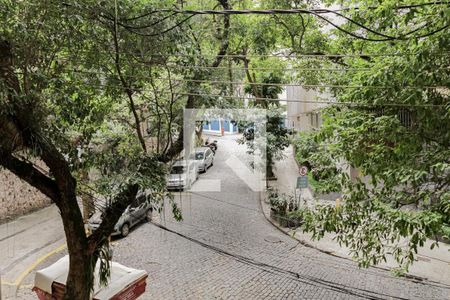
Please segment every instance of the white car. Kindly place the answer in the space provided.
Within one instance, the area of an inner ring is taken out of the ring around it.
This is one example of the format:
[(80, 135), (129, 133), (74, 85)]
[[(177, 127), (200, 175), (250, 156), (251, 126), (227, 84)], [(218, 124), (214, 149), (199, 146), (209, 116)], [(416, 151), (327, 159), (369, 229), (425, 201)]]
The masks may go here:
[(214, 154), (212, 150), (208, 147), (200, 147), (195, 149), (195, 151), (194, 158), (197, 164), (199, 172), (206, 172), (209, 167), (213, 166), (214, 160)]
[(188, 189), (198, 178), (198, 168), (196, 162), (192, 160), (179, 160), (174, 163), (170, 171), (170, 173), (167, 177), (167, 190), (181, 190)]

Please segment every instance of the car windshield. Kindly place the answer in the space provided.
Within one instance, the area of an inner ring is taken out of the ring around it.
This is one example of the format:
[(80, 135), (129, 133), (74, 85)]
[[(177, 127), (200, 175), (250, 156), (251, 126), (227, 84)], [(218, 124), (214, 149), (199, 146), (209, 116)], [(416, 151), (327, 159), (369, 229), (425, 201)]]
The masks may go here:
[(171, 170), (171, 174), (183, 174), (185, 170), (186, 169), (182, 166), (173, 166)]
[(197, 152), (195, 155), (195, 159), (198, 160), (202, 160), (204, 157), (204, 153), (202, 152)]

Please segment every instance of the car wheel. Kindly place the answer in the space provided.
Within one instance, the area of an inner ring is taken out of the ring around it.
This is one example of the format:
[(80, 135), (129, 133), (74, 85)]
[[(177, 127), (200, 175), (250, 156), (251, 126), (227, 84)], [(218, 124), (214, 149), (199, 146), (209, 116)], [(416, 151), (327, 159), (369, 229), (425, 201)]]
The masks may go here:
[(213, 166), (214, 162), (214, 160), (212, 160), (210, 166)]
[(126, 223), (122, 225), (121, 229), (121, 233), (122, 237), (126, 237), (129, 234), (130, 228), (128, 223)]
[(148, 209), (146, 213), (146, 220), (147, 222), (151, 222), (152, 221), (152, 217), (153, 213), (152, 209)]

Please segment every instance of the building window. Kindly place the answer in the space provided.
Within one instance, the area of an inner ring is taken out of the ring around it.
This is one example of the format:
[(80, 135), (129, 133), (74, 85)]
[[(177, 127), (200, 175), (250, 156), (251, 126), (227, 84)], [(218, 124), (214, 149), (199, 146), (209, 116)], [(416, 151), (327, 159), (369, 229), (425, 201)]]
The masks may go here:
[(318, 128), (320, 125), (320, 114), (316, 112), (311, 112), (310, 115), (310, 123), (311, 127)]

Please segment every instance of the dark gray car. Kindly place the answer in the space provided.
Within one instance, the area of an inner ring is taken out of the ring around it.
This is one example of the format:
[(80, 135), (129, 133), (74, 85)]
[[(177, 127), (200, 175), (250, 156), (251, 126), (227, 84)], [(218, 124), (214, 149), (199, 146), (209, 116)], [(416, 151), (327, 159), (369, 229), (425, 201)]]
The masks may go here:
[[(128, 235), (130, 231), (131, 227), (137, 224), (143, 220), (147, 220), (149, 222), (152, 220), (153, 208), (152, 204), (148, 201), (149, 194), (142, 192), (137, 195), (135, 200), (128, 206), (114, 227), (114, 231), (111, 235), (121, 235), (124, 237)], [(99, 226), (102, 220), (102, 212), (103, 211), (99, 210), (89, 219), (88, 228), (91, 231), (95, 231)]]

